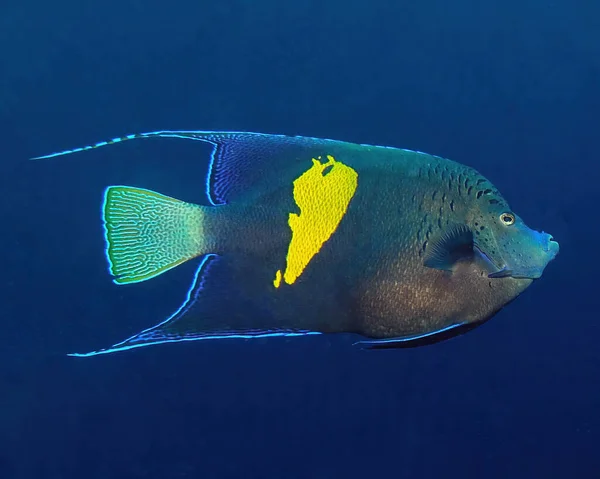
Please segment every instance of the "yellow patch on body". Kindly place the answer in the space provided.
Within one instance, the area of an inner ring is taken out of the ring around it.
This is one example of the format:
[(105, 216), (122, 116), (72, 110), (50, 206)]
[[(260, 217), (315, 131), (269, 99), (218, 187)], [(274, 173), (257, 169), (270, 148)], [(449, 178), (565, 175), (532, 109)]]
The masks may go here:
[[(336, 230), (347, 210), (349, 204), (356, 191), (358, 180), (358, 176), (355, 170), (336, 160), (328, 154), (326, 163), (321, 163), (321, 157), (311, 159), (314, 165), (293, 182), (293, 197), (300, 211), (299, 215), (290, 212), (288, 222), (292, 232), (292, 236), (287, 255), (286, 268), (282, 279), (289, 285), (293, 284), (302, 273), (311, 260), (320, 250), (322, 246)], [(278, 269), (273, 284), (277, 289), (281, 285), (282, 272)]]
[(276, 272), (276, 276), (273, 282), (275, 288), (279, 288), (279, 287), (281, 283), (282, 275), (281, 270), (279, 270)]

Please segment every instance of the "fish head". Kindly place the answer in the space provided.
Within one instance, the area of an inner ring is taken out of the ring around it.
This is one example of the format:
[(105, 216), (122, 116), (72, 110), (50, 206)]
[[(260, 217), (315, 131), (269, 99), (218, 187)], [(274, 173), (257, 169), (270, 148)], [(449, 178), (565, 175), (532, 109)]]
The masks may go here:
[(520, 217), (510, 209), (504, 200), (490, 203), (487, 209), (479, 212), (472, 221), (471, 229), (474, 233), (473, 238), (473, 247), (489, 264), (489, 272), (488, 277), (495, 278), (536, 279), (540, 278), (548, 263), (554, 259), (559, 251), (559, 245), (550, 234), (529, 228)]

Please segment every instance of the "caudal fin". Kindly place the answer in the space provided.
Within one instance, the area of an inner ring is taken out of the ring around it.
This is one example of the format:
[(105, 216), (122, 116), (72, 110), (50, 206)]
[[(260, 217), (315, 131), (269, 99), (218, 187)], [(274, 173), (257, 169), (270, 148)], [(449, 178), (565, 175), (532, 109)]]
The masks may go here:
[(191, 204), (144, 189), (122, 186), (112, 186), (106, 189), (103, 210), (107, 248), (106, 252), (114, 282), (118, 284), (134, 283), (148, 280), (193, 258), (206, 253), (203, 227), (205, 208)]

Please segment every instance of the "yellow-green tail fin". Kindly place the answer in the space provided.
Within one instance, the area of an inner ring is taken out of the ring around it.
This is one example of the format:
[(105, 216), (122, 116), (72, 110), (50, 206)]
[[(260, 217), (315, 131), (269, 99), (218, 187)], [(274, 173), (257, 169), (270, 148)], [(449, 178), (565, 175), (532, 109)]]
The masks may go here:
[(125, 284), (148, 280), (188, 260), (208, 252), (203, 250), (203, 224), (204, 208), (175, 199), (144, 189), (122, 186), (112, 186), (106, 189), (103, 210), (107, 248), (106, 252), (111, 274), (115, 277), (114, 282), (118, 284)]

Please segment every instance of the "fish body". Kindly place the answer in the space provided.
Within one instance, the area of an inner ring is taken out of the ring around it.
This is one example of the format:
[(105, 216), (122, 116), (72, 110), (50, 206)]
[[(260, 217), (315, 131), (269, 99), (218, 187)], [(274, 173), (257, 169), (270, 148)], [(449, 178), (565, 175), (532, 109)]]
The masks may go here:
[(129, 136), (49, 156), (57, 156), (137, 138), (175, 138), (210, 142), (214, 148), (206, 181), (207, 206), (199, 206), (136, 187), (114, 186), (106, 190), (103, 208), (109, 265), (117, 285), (147, 280), (193, 258), (202, 258), (186, 301), (169, 319), (109, 348), (84, 355), (110, 352), (164, 342), (217, 338), (245, 338), (332, 333), (353, 333), (365, 336), (364, 344), (377, 348), (420, 345), (463, 333), (486, 321), (528, 287), (558, 252), (558, 245), (550, 235), (532, 230), (515, 214), (495, 187), (474, 169), (446, 159), (415, 151), (302, 137), (226, 132), (163, 131)]

